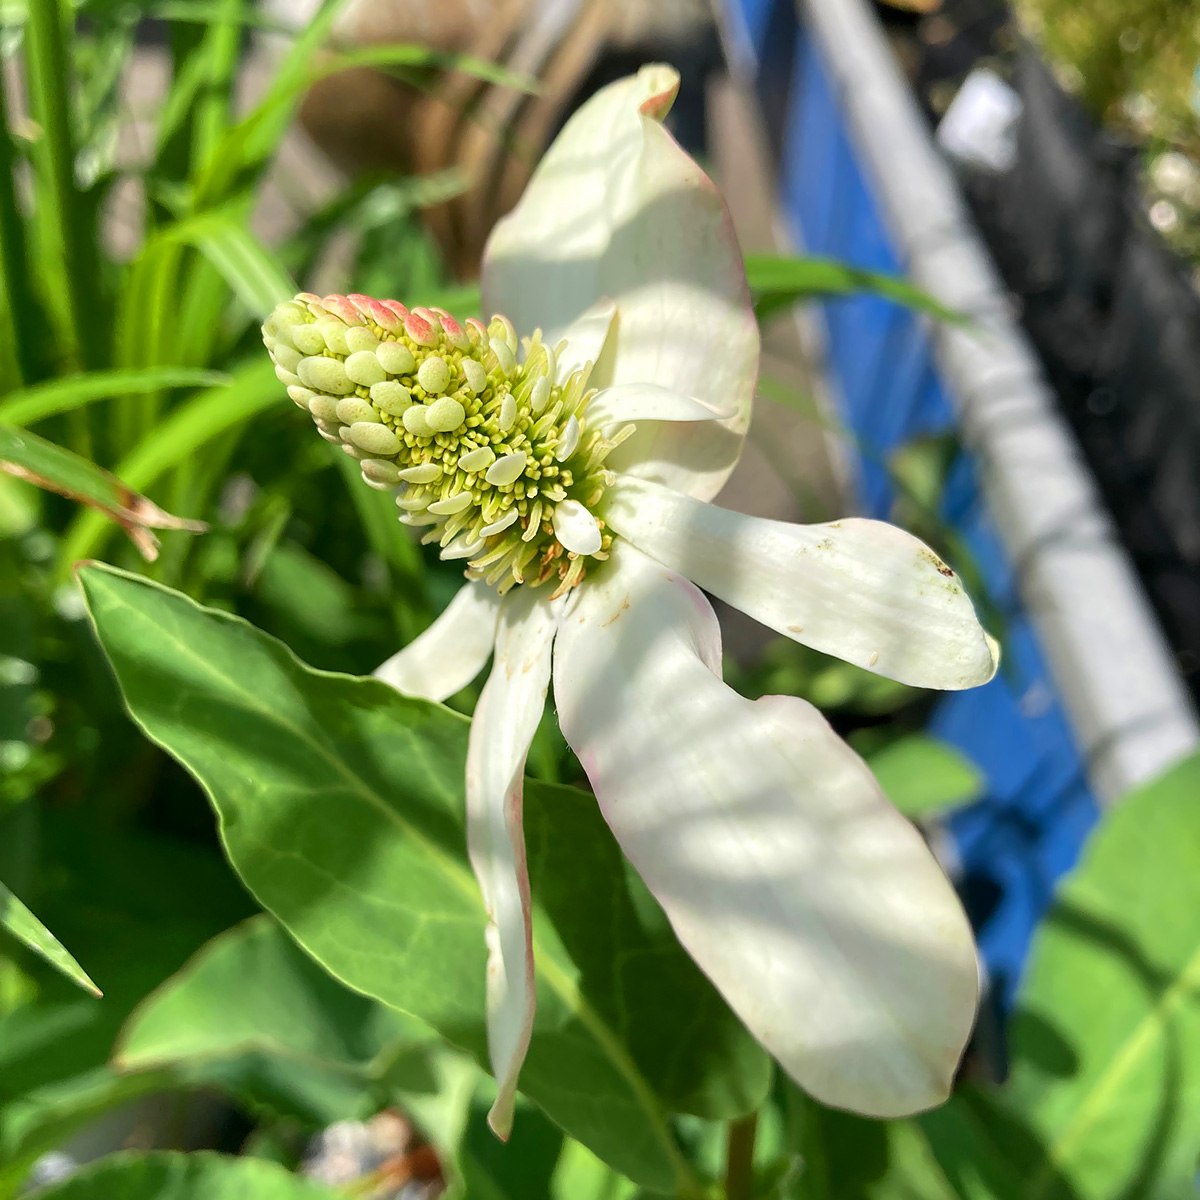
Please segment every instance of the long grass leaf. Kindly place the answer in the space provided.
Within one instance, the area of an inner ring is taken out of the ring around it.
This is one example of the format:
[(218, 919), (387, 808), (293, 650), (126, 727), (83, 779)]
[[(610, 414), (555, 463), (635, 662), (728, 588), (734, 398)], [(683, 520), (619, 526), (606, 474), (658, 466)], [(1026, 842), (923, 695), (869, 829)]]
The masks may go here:
[(794, 258), (754, 255), (747, 255), (745, 262), (748, 281), (755, 298), (756, 313), (763, 319), (796, 302), (808, 299), (846, 296), (863, 293), (872, 293), (941, 320), (956, 324), (964, 324), (964, 316), (945, 306), (933, 297), (901, 278), (858, 268), (832, 259), (813, 257)]
[(0, 925), (83, 989), (98, 997), (102, 994), (100, 990), (78, 963), (46, 927), (6, 886), (0, 883)]
[[(260, 413), (280, 402), (280, 386), (268, 361), (255, 358), (234, 371), (231, 385), (201, 393), (183, 403), (143, 438), (117, 466), (116, 471), (130, 487), (145, 490), (216, 437), (245, 424)], [(67, 571), (76, 560), (95, 554), (106, 536), (105, 522), (92, 513), (80, 513), (66, 532), (61, 552), (61, 563)]]
[(70, 93), (71, 75), (63, 10), (57, 0), (31, 0), (26, 28), (26, 65), (31, 115), (42, 129), (31, 150), (37, 187), (37, 207), (44, 244), (46, 279), (54, 302), (59, 345), (67, 362), (86, 367), (101, 365), (106, 338), (100, 294), (101, 279), (97, 241), (87, 205), (83, 201), (75, 179), (75, 144), (71, 124)]
[(237, 296), (255, 316), (266, 317), (278, 303), (295, 295), (297, 288), (277, 256), (249, 231), (244, 224), (222, 213), (212, 213), (183, 223), (174, 232), (174, 236), (195, 246), (217, 269)]
[(206, 387), (230, 382), (229, 376), (213, 371), (182, 367), (152, 367), (148, 368), (90, 372), (58, 379), (9, 393), (0, 402), (0, 424), (22, 427), (56, 414), (68, 412), (95, 401), (125, 395), (179, 387)]
[(0, 471), (88, 506), (89, 514), (101, 521), (114, 521), (123, 528), (145, 558), (152, 561), (158, 554), (158, 542), (151, 529), (171, 529), (201, 532), (206, 528), (203, 523), (176, 517), (164, 511), (122, 480), (75, 453), (26, 431), (0, 425)]

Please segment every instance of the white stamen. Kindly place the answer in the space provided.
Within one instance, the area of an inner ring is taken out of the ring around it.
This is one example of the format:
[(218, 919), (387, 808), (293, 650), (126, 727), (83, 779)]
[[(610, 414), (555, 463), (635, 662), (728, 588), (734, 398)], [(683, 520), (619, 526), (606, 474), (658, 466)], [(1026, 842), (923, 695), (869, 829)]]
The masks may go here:
[(383, 425), (372, 422), (361, 421), (351, 424), (349, 431), (349, 440), (373, 457), (394, 456), (400, 452), (402, 444), (396, 434)]
[(443, 473), (441, 466), (431, 463), (427, 463), (400, 470), (399, 475), (402, 480), (415, 484), (428, 484), (434, 482), (442, 477)]
[(566, 461), (578, 448), (581, 436), (581, 426), (576, 416), (572, 414), (567, 421), (559, 438), (555, 451), (555, 456), (558, 461)]
[(461, 456), (457, 465), (463, 470), (471, 473), (475, 473), (485, 470), (495, 461), (496, 455), (490, 446), (481, 446)]
[(496, 521), (481, 528), (480, 537), (485, 538), (493, 536), (505, 530), (518, 519), (518, 512), (515, 507), (509, 509), (504, 515)]
[(360, 350), (350, 355), (343, 365), (348, 377), (356, 384), (367, 387), (383, 382), (387, 378), (387, 373), (374, 353), (369, 350)]
[(497, 486), (507, 485), (515, 482), (524, 472), (528, 457), (524, 451), (519, 451), (499, 458), (486, 472), (485, 478), (488, 483)]
[(593, 555), (602, 548), (602, 533), (596, 518), (578, 501), (568, 499), (558, 504), (553, 511), (552, 520), (555, 536), (564, 548), (571, 552), (583, 555)]
[(415, 358), (406, 346), (399, 342), (385, 341), (380, 344), (375, 353), (381, 365), (389, 375), (407, 375), (412, 373), (415, 368)]
[(451, 515), (462, 511), (471, 505), (474, 501), (473, 494), (469, 491), (463, 491), (428, 505), (428, 511), (440, 515)]

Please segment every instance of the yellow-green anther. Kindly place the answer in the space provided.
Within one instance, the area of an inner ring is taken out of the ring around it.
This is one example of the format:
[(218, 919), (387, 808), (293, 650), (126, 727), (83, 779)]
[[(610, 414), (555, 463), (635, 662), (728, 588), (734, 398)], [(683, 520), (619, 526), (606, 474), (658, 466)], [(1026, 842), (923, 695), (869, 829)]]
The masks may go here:
[(460, 365), (469, 386), (474, 395), (480, 395), (485, 389), (487, 385), (487, 372), (483, 365), (474, 359), (465, 358)]
[(451, 376), (449, 368), (444, 359), (439, 356), (435, 355), (424, 360), (418, 369), (417, 378), (420, 385), (429, 395), (439, 395), (447, 389)]
[(309, 410), (315, 419), (329, 423), (339, 421), (337, 406), (339, 402), (332, 397), (317, 393), (308, 403)]
[(325, 343), (327, 350), (333, 353), (344, 355), (349, 353), (348, 344), (346, 340), (347, 329), (342, 322), (333, 318), (318, 322), (317, 327)]
[(384, 382), (387, 378), (387, 373), (380, 363), (375, 353), (370, 350), (360, 350), (349, 355), (345, 361), (344, 368), (348, 376), (355, 384), (369, 388), (375, 384)]
[(307, 356), (318, 355), (326, 349), (324, 338), (318, 328), (314, 325), (296, 325), (291, 331), (293, 343), (298, 351)]
[(603, 461), (633, 426), (601, 430), (588, 426), (588, 366), (557, 382), (559, 348), (546, 346), (536, 331), (521, 351), (512, 324), (499, 316), (486, 325), (472, 319), (460, 324), (448, 313), (359, 296), (302, 296), (276, 310), (263, 325), (264, 341), (292, 401), (310, 412), (322, 437), (358, 461), (365, 483), (380, 490), (396, 490), (402, 522), (426, 530), (422, 541), (440, 544), (442, 557), (467, 559), (467, 577), (491, 582), (503, 593), (515, 585), (553, 583), (557, 595), (580, 580), (587, 565), (578, 556), (604, 558), (613, 538), (591, 516), (612, 478)]
[(427, 415), (428, 409), (425, 405), (413, 404), (404, 411), (401, 419), (405, 429), (411, 434), (418, 437), (433, 437), (433, 430), (428, 426)]
[(388, 375), (394, 376), (411, 374), (416, 366), (416, 361), (412, 351), (402, 343), (395, 341), (384, 341), (380, 345), (375, 352), (380, 364)]
[(357, 396), (352, 396), (339, 401), (336, 406), (336, 415), (341, 424), (352, 425), (356, 422), (371, 422), (377, 419), (375, 411), (369, 402)]
[(386, 380), (370, 386), (370, 398), (372, 403), (384, 413), (393, 416), (402, 416), (403, 412), (413, 403), (409, 389), (394, 380)]
[(352, 354), (367, 351), (373, 351), (377, 349), (379, 341), (371, 331), (362, 326), (354, 326), (346, 330), (345, 338), (348, 350)]
[(291, 346), (285, 344), (281, 341), (276, 344), (274, 355), (276, 363), (288, 371), (294, 373), (302, 358), (300, 352)]
[(355, 422), (350, 428), (350, 440), (359, 448), (374, 456), (391, 456), (399, 454), (402, 444), (395, 433), (384, 425), (371, 422)]
[(486, 470), (497, 458), (490, 446), (482, 446), (460, 457), (458, 461), (459, 468), (469, 473), (476, 473)]
[(335, 358), (323, 357), (310, 357), (300, 360), (298, 373), (300, 381), (313, 390), (335, 395), (346, 395), (354, 390), (354, 386), (349, 379), (341, 362)]
[(402, 482), (400, 472), (393, 462), (383, 459), (366, 458), (360, 463), (363, 474), (367, 479), (392, 486), (398, 485)]
[(464, 406), (457, 400), (450, 396), (443, 396), (427, 406), (426, 419), (428, 426), (435, 432), (447, 432), (457, 429), (464, 421), (467, 415)]
[(485, 474), (485, 478), (488, 483), (498, 486), (513, 484), (524, 472), (528, 457), (524, 451), (519, 451), (498, 458)]

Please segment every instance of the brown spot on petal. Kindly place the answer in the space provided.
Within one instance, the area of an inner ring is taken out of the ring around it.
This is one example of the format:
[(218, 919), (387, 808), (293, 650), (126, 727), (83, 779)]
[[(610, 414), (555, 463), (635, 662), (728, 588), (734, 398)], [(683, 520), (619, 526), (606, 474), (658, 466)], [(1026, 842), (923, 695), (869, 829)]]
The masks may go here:
[(628, 593), (627, 593), (620, 606), (612, 616), (601, 625), (601, 628), (606, 628), (612, 625), (620, 618), (622, 614), (630, 608)]

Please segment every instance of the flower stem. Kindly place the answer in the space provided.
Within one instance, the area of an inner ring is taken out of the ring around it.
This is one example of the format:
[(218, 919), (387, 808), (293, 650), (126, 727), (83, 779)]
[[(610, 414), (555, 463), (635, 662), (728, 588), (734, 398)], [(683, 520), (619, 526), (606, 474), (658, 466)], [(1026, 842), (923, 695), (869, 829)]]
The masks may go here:
[(728, 1131), (725, 1183), (725, 1200), (751, 1200), (753, 1189), (753, 1161), (758, 1113), (752, 1113), (746, 1117), (730, 1123)]

